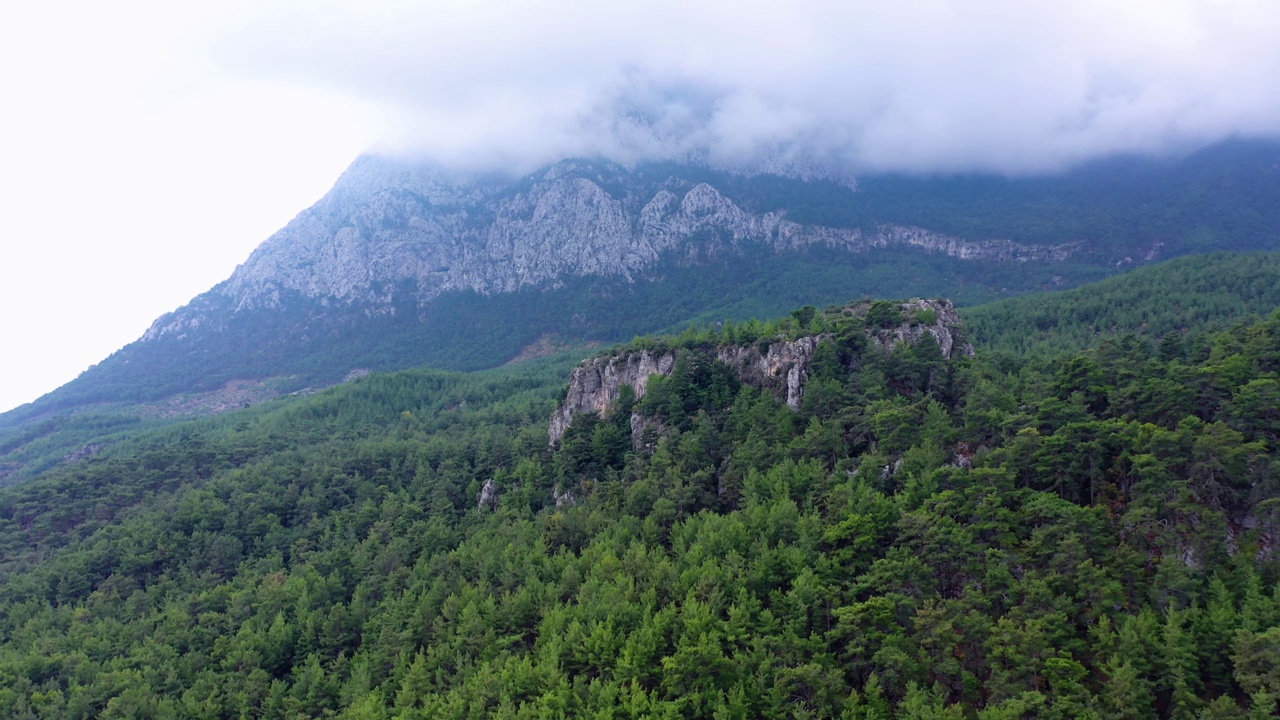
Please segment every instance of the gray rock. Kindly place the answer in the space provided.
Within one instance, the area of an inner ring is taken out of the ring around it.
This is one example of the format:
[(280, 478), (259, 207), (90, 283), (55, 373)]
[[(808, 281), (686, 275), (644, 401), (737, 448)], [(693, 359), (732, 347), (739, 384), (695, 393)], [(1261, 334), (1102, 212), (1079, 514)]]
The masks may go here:
[(808, 379), (808, 370), (819, 343), (830, 338), (826, 335), (804, 337), (791, 341), (772, 342), (763, 353), (756, 345), (746, 346), (729, 345), (717, 350), (717, 358), (737, 370), (742, 381), (753, 386), (772, 390), (794, 410), (799, 408)]
[[(549, 422), (549, 441), (552, 446), (557, 446), (577, 415), (588, 413), (604, 418), (616, 407), (623, 386), (631, 386), (637, 399), (646, 396), (652, 375), (671, 376), (680, 352), (698, 352), (693, 350), (655, 352), (643, 351), (586, 359), (570, 374), (569, 387), (564, 400), (554, 411)], [(778, 339), (762, 348), (760, 342), (749, 345), (722, 345), (715, 349), (714, 358), (734, 369), (743, 383), (772, 392), (794, 410), (800, 407), (809, 378), (809, 369), (820, 343), (832, 339), (827, 333), (788, 340)], [(936, 341), (944, 357), (951, 358), (953, 354), (974, 355), (973, 347), (964, 341), (960, 333), (961, 319), (950, 301), (943, 299), (913, 299), (900, 304), (905, 322), (894, 328), (869, 328), (865, 331), (871, 343), (887, 352), (902, 343), (915, 344), (928, 335)], [(630, 419), (633, 448), (641, 449), (643, 433), (650, 428), (661, 429), (657, 424), (634, 413)], [(854, 314), (864, 314), (871, 304), (865, 303), (844, 310)], [(933, 321), (923, 324), (918, 318), (926, 311), (932, 313)]]
[(582, 413), (594, 413), (602, 417), (619, 398), (621, 387), (631, 386), (639, 399), (646, 394), (650, 377), (654, 375), (669, 376), (675, 367), (676, 355), (672, 352), (657, 354), (647, 351), (621, 357), (599, 358), (585, 361), (571, 373), (568, 395), (552, 416), (549, 431), (552, 444), (558, 444), (576, 415)]
[(562, 491), (558, 481), (552, 488), (552, 497), (554, 505), (557, 509), (568, 507), (572, 507), (576, 505), (576, 498), (572, 491), (567, 489)]
[(489, 478), (485, 482), (478, 496), (477, 507), (482, 510), (487, 509), (491, 510), (496, 509), (498, 503), (499, 497), (496, 484), (493, 478)]
[[(638, 400), (646, 395), (650, 378), (655, 375), (670, 376), (676, 367), (677, 352), (654, 353), (647, 350), (620, 356), (586, 360), (571, 373), (568, 392), (565, 399), (552, 415), (549, 426), (549, 438), (552, 445), (558, 445), (577, 414), (592, 413), (605, 418), (618, 401), (623, 386), (631, 386)], [(793, 341), (778, 341), (771, 344), (763, 351), (756, 346), (723, 346), (716, 351), (715, 358), (738, 370), (742, 382), (777, 393), (793, 409), (798, 408), (808, 379), (808, 369), (818, 344), (829, 337), (824, 335), (799, 338)], [(647, 425), (643, 420), (633, 415), (631, 422), (633, 446), (637, 444)]]
[[(950, 301), (943, 299), (923, 299), (915, 298), (899, 305), (907, 321), (898, 327), (887, 329), (874, 329), (870, 331), (872, 342), (889, 351), (901, 343), (916, 344), (926, 335), (931, 336), (937, 343), (944, 357), (951, 358), (954, 351), (967, 356), (974, 356), (974, 348), (970, 344), (959, 342), (958, 329), (963, 322)], [(927, 324), (914, 321), (924, 311), (932, 312), (937, 319)]]
[[(419, 306), (448, 291), (472, 291), (487, 295), (533, 286), (553, 286), (569, 277), (598, 276), (631, 281), (666, 258), (689, 264), (756, 247), (778, 252), (819, 246), (857, 253), (892, 246), (911, 247), (964, 259), (1009, 262), (1066, 260), (1080, 245), (1030, 246), (999, 239), (973, 241), (935, 233), (919, 227), (884, 225), (872, 231), (805, 224), (791, 220), (783, 210), (755, 214), (741, 207), (712, 185), (669, 178), (665, 183), (641, 182), (632, 172), (615, 164), (565, 161), (522, 179), (460, 175), (428, 166), (362, 156), (326, 196), (258, 247), (230, 278), (211, 291), (237, 309), (280, 306), (291, 293), (332, 305), (359, 304), (372, 314), (395, 313), (399, 293), (411, 293)], [(222, 319), (195, 304), (156, 320), (143, 340), (179, 335)], [(810, 173), (796, 169), (793, 176), (806, 178)]]

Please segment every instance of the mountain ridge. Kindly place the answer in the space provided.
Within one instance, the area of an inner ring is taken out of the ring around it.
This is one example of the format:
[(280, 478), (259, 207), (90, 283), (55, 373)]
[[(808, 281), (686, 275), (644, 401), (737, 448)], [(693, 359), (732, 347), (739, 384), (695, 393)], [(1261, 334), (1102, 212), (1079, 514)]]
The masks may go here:
[[(368, 192), (355, 210), (345, 205), (354, 193), (343, 184), (266, 241), (215, 292), (233, 297), (237, 309), (279, 306), (281, 289), (333, 303), (366, 303), (378, 311), (393, 311), (394, 293), (405, 282), (420, 305), (448, 291), (470, 291), (485, 295), (552, 283), (566, 276), (616, 277), (629, 282), (667, 255), (692, 263), (752, 243), (780, 253), (818, 245), (854, 252), (900, 245), (967, 260), (1061, 262), (1081, 248), (1081, 242), (1032, 247), (1001, 238), (967, 240), (907, 225), (881, 224), (871, 231), (800, 223), (790, 220), (785, 210), (756, 213), (746, 210), (706, 182), (689, 183), (670, 178), (646, 200), (644, 187), (608, 190), (618, 178), (583, 177), (600, 166), (566, 160), (520, 182), (496, 183), (470, 193), (441, 193), (434, 176), (412, 177), (401, 184)], [(161, 319), (143, 337), (149, 340), (174, 330)], [(454, 200), (465, 194), (468, 204), (440, 205), (440, 194)], [(489, 222), (471, 223), (480, 210), (493, 214)], [(606, 165), (604, 171), (625, 172), (618, 166)], [(479, 187), (464, 179), (459, 188)]]
[(101, 404), (160, 401), (172, 395), (213, 391), (229, 382), (284, 378), (282, 393), (337, 382), (355, 369), (389, 370), (422, 365), (464, 370), (501, 365), (544, 338), (553, 345), (605, 343), (698, 321), (776, 316), (795, 306), (836, 304), (861, 296), (948, 296), (962, 305), (1095, 280), (1126, 268), (1208, 248), (1273, 248), (1280, 240), (1280, 211), (1274, 203), (1280, 145), (1241, 141), (1217, 146), (1176, 161), (1124, 159), (1095, 164), (1061, 177), (1018, 180), (981, 177), (865, 177), (854, 183), (801, 172), (791, 177), (677, 164), (621, 165), (601, 160), (566, 160), (520, 178), (458, 173), (411, 161), (360, 157), (322, 199), (261, 245), (228, 279), (153, 323), (140, 339), (31, 405), (0, 415), (0, 425)]

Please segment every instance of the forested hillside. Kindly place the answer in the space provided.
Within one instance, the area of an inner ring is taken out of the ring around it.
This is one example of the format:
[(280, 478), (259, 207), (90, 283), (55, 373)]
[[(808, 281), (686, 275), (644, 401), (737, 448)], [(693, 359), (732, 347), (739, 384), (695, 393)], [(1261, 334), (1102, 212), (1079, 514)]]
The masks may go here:
[(973, 339), (991, 349), (1021, 353), (1052, 354), (1067, 349), (1082, 349), (1097, 343), (1101, 338), (1132, 333), (1149, 340), (1218, 328), (1247, 315), (1264, 316), (1280, 305), (1280, 253), (1216, 253), (1176, 259), (1070, 290), (1030, 295), (976, 306), (963, 312)]
[[(1074, 284), (1104, 277), (1105, 271), (1079, 264), (997, 263), (965, 262), (917, 250), (875, 250), (855, 255), (822, 247), (776, 255), (749, 249), (717, 260), (714, 266), (667, 262), (653, 269), (653, 275), (627, 283), (611, 278), (567, 278), (556, 286), (482, 296), (472, 292), (451, 293), (437, 298), (428, 313), (418, 310), (411, 298), (391, 313), (351, 313), (349, 308), (293, 296), (277, 311), (237, 315), (199, 343), (166, 341), (132, 343), (37, 402), (0, 415), (0, 445), (11, 427), (30, 433), (33, 425), (62, 414), (160, 401), (180, 394), (213, 392), (238, 379), (258, 379), (284, 393), (337, 383), (354, 369), (389, 371), (421, 366), (452, 370), (480, 370), (499, 366), (544, 340), (563, 347), (624, 340), (637, 334), (677, 330), (691, 323), (779, 316), (803, 304), (825, 306), (863, 295), (943, 295), (964, 303), (988, 302), (1004, 296), (997, 288), (1033, 289), (1053, 287), (1055, 277)], [(234, 305), (218, 299), (217, 312), (230, 312)]]
[(692, 330), (679, 339), (640, 339), (630, 348), (699, 348), (823, 332), (799, 409), (737, 380), (735, 369), (692, 353), (639, 399), (626, 393), (611, 414), (578, 416), (558, 447), (548, 446), (547, 420), (563, 393), (568, 363), (551, 361), (474, 374), (420, 371), (370, 376), (320, 394), (152, 431), (107, 454), (0, 492), (0, 713), (11, 717), (686, 718), (1273, 718), (1280, 702), (1280, 312), (1189, 335), (1119, 335), (1057, 354), (979, 353), (948, 360), (928, 338), (883, 350), (863, 329), (902, 321), (889, 303), (869, 303), (866, 315), (799, 312), (781, 321)]

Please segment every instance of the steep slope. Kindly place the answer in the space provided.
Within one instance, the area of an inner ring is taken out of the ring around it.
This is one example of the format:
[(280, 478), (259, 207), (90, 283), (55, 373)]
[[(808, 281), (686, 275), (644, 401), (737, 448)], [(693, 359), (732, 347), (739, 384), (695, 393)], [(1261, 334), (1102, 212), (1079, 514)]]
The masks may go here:
[[(527, 188), (492, 181), (475, 185), (476, 198), (465, 204), (444, 204), (457, 198), (437, 196), (430, 184), (416, 180), (393, 186), (399, 175), (386, 171), (385, 187), (359, 201), (353, 212), (344, 186), (262, 245), (220, 291), (236, 300), (238, 308), (279, 305), (282, 292), (338, 303), (359, 303), (377, 312), (393, 312), (397, 292), (410, 292), (420, 305), (446, 292), (507, 293), (572, 277), (610, 277), (629, 282), (668, 257), (688, 265), (739, 252), (749, 245), (774, 253), (819, 247), (854, 253), (887, 247), (918, 248), (957, 258), (996, 262), (1065, 260), (1079, 249), (1078, 245), (1025, 246), (1003, 240), (965, 240), (914, 227), (887, 224), (871, 230), (800, 224), (788, 219), (784, 210), (753, 214), (709, 184), (671, 176), (656, 185), (643, 175), (604, 163), (562, 162), (526, 180)], [(184, 330), (181, 319), (175, 324), (160, 324), (147, 335), (148, 339)]]
[[(1222, 254), (1184, 258), (1143, 268), (1073, 290), (1037, 294), (959, 310), (965, 316), (967, 340), (981, 348), (1052, 355), (1065, 351), (1092, 347), (1108, 337), (1134, 333), (1153, 342), (1175, 332), (1180, 338), (1163, 340), (1171, 349), (1190, 342), (1204, 349), (1206, 330), (1225, 327), (1250, 315), (1263, 315), (1280, 303), (1280, 256), (1274, 253)], [(262, 393), (257, 399), (282, 392), (281, 381), (248, 385), (236, 384), (202, 393), (180, 393), (164, 401), (66, 416), (57, 415), (0, 429), (0, 484), (17, 482), (54, 466), (82, 459), (116, 444), (139, 428), (170, 422), (186, 413), (226, 410), (255, 401), (249, 390)], [(350, 347), (371, 352), (382, 338), (367, 336)], [(615, 370), (615, 378), (648, 376), (638, 362), (636, 368)], [(473, 339), (461, 334), (449, 348), (463, 353)], [(730, 324), (734, 334), (748, 337), (753, 324)], [(508, 318), (528, 319), (518, 304), (511, 304)], [(566, 348), (545, 342), (543, 352), (566, 352)], [(590, 351), (582, 349), (565, 355), (575, 360)], [(464, 306), (455, 308), (457, 317), (469, 317)], [(613, 382), (601, 370), (600, 386)], [(723, 314), (703, 318), (718, 325)], [(579, 404), (584, 410), (601, 398), (596, 398)], [(642, 342), (635, 350), (655, 350)], [(154, 372), (153, 380), (158, 383), (161, 371)]]

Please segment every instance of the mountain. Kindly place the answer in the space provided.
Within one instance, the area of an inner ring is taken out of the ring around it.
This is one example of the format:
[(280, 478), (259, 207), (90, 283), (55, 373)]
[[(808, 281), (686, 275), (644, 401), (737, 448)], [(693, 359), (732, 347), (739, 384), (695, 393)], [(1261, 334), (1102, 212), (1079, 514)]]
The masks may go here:
[[(474, 374), (427, 369), (373, 374), (315, 394), (136, 432), (118, 446), (0, 492), (0, 714), (17, 718), (574, 718), (1264, 718), (1280, 710), (1280, 311), (1209, 331), (1189, 305), (1179, 326), (1204, 340), (1190, 348), (1135, 335), (1097, 337), (1088, 348), (1030, 357), (1014, 346), (994, 357), (944, 301), (878, 300), (632, 340), (576, 363), (550, 357)], [(1131, 311), (1156, 316), (1163, 299), (1149, 295)], [(1010, 303), (1001, 317), (1025, 323)]]
[(601, 160), (567, 160), (520, 178), (451, 172), (426, 164), (369, 156), (357, 160), (326, 196), (261, 245), (229, 279), (153, 324), (143, 337), (33, 404), (0, 416), (0, 429), (75, 410), (138, 407), (146, 417), (225, 409), (336, 382), (365, 372), (426, 365), (450, 369), (490, 368), (518, 357), (711, 321), (777, 316), (794, 306), (838, 304), (859, 296), (946, 295), (963, 305), (1045, 288), (1066, 287), (1165, 257), (1212, 249), (1267, 249), (1280, 242), (1280, 145), (1235, 140), (1177, 160), (1121, 158), (1095, 163), (1059, 177), (1018, 179), (978, 176), (845, 178), (780, 166), (763, 175), (688, 165), (619, 165)]

